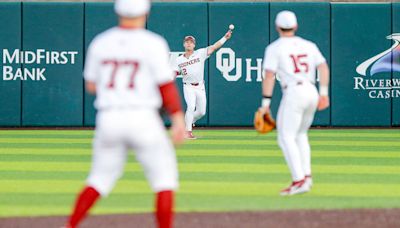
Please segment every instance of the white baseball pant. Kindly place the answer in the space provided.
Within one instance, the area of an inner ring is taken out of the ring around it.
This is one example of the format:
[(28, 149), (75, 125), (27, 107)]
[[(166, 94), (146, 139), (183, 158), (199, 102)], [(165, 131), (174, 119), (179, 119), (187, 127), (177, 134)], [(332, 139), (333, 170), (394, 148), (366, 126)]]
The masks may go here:
[(143, 168), (146, 177), (153, 191), (158, 192), (166, 190), (173, 190), (178, 188), (178, 174), (176, 157), (174, 147), (169, 139), (163, 123), (157, 111), (144, 108), (142, 109), (126, 109), (99, 111), (96, 118), (96, 125), (95, 136), (93, 144), (93, 154), (91, 171), (87, 180), (87, 184), (93, 187), (103, 196), (108, 195), (111, 191), (119, 178), (122, 176), (129, 149), (134, 149), (136, 158)]
[(185, 115), (185, 119), (186, 129), (188, 131), (192, 131), (192, 125), (206, 114), (206, 95), (204, 83), (200, 83), (196, 86), (189, 83), (184, 83), (183, 91), (184, 93), (184, 97), (187, 107)]
[(299, 83), (295, 82), (287, 86), (286, 90), (283, 87), (283, 96), (279, 107), (277, 119), (278, 142), (280, 147), (283, 152), (286, 162), (290, 170), (293, 181), (299, 181), (304, 179), (305, 175), (311, 175), (311, 151), (308, 136), (308, 130), (312, 124), (317, 107), (319, 96), (317, 89), (313, 84), (307, 81)]

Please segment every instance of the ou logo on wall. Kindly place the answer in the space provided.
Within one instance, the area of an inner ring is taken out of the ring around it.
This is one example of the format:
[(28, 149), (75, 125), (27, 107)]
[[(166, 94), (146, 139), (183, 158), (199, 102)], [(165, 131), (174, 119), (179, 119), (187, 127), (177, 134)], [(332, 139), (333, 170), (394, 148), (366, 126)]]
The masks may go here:
[[(216, 52), (216, 65), (217, 69), (221, 72), (223, 77), (228, 81), (232, 82), (233, 81), (237, 81), (241, 78), (243, 74), (242, 69), (242, 58), (236, 58), (235, 52), (230, 48), (222, 48)], [(257, 82), (261, 82), (263, 77), (262, 62), (262, 58), (256, 58), (255, 65), (253, 63), (253, 59), (247, 57), (245, 60), (246, 66), (245, 64), (246, 77), (245, 82), (252, 82), (252, 71), (255, 71), (257, 76), (256, 79)]]
[[(356, 72), (363, 77), (354, 77), (354, 90), (369, 90), (368, 94), (370, 98), (378, 99), (382, 99), (395, 98), (400, 97), (400, 78), (385, 79), (373, 78), (373, 76), (379, 73), (389, 73), (393, 72), (393, 77), (395, 72), (400, 72), (400, 33), (396, 33), (386, 37), (386, 38), (394, 41), (392, 47), (387, 50), (368, 59), (362, 63), (356, 68)], [(370, 77), (366, 78), (367, 74)]]
[[(236, 58), (235, 52), (230, 48), (220, 48), (216, 54), (216, 66), (226, 80), (230, 82), (234, 82), (240, 80), (243, 74), (242, 58)], [(256, 81), (261, 82), (263, 77), (262, 62), (262, 58), (256, 58), (255, 62), (250, 58), (245, 58), (245, 70), (246, 75), (245, 80), (247, 82), (253, 82), (252, 76), (252, 72), (256, 72)], [(176, 64), (176, 60), (179, 56), (185, 52), (170, 52), (170, 65), (174, 67)], [(182, 74), (177, 77), (182, 77)], [(279, 79), (278, 75), (277, 77), (278, 81)]]

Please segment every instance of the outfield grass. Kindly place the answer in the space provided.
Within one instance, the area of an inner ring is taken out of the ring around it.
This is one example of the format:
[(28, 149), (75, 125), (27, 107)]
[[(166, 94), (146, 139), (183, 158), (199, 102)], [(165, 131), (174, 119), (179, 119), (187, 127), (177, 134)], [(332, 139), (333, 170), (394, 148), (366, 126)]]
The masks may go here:
[[(327, 209), (336, 208), (400, 208), (400, 130), (396, 129), (363, 130), (311, 130), (310, 137), (312, 146), (313, 174), (315, 183), (312, 192), (304, 195), (285, 198), (279, 196), (278, 191), (290, 183), (290, 176), (281, 153), (276, 143), (276, 133), (261, 136), (250, 130), (203, 130), (195, 131), (200, 139), (191, 141), (177, 150), (178, 155), (181, 185), (177, 198), (177, 211), (227, 211), (250, 210), (269, 210), (315, 208)], [(0, 134), (0, 216), (65, 215), (69, 213), (77, 192), (81, 189), (90, 167), (92, 131), (34, 130), (24, 130), (8, 131), (2, 130)], [(98, 214), (113, 213), (146, 212), (152, 211), (153, 197), (139, 165), (134, 161), (134, 157), (130, 155), (125, 174), (109, 197), (104, 199), (97, 204), (93, 212)]]

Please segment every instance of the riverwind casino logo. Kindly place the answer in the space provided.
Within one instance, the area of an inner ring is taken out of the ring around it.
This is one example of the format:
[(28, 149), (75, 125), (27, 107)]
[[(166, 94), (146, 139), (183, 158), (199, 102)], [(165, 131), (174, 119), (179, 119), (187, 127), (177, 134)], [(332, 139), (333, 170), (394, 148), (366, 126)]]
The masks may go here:
[[(2, 81), (13, 81), (20, 80), (24, 81), (28, 80), (37, 81), (46, 81), (46, 70), (48, 66), (53, 65), (62, 65), (75, 64), (77, 59), (78, 51), (72, 51), (68, 50), (64, 51), (52, 51), (43, 49), (29, 50), (24, 50), (16, 49), (12, 50), (6, 49), (2, 49)], [(31, 64), (35, 67), (30, 67)]]
[[(396, 33), (385, 37), (394, 41), (394, 43), (391, 48), (375, 56), (368, 59), (362, 63), (356, 68), (356, 72), (363, 77), (354, 77), (354, 90), (367, 90), (370, 98), (377, 99), (383, 99), (396, 98), (400, 97), (400, 33)], [(393, 71), (393, 75), (392, 79), (383, 79), (375, 78), (374, 75), (381, 73), (389, 73)]]

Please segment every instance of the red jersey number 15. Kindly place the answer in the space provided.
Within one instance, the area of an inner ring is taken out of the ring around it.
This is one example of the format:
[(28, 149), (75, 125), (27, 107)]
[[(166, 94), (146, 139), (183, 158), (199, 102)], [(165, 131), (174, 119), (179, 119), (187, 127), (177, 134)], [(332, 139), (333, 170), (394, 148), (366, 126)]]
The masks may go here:
[(307, 62), (305, 62), (305, 58), (307, 57), (307, 54), (301, 54), (299, 55), (290, 55), (291, 60), (292, 59), (294, 66), (294, 73), (299, 73), (303, 72), (304, 73), (308, 73), (309, 69), (309, 66)]

